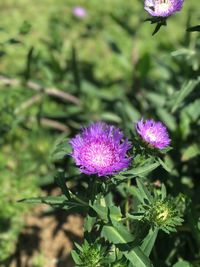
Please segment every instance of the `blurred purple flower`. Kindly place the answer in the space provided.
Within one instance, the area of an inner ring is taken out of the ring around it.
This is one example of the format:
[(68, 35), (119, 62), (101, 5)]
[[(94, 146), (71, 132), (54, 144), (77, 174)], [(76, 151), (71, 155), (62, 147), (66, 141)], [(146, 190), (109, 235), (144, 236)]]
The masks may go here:
[(80, 6), (77, 6), (73, 8), (73, 13), (76, 17), (83, 18), (87, 15), (86, 9)]
[(136, 129), (141, 138), (152, 146), (159, 149), (162, 149), (166, 147), (170, 144), (170, 140), (166, 126), (162, 123), (160, 122), (156, 122), (153, 120), (145, 120), (145, 122), (142, 118), (140, 121), (138, 121), (136, 125)]
[(167, 17), (171, 15), (176, 12), (181, 10), (184, 0), (145, 0), (144, 7), (144, 8), (151, 16), (156, 17)]
[(125, 168), (127, 168), (131, 159), (126, 154), (128, 150), (131, 146), (127, 139), (123, 140), (124, 135), (119, 129), (102, 122), (98, 122), (90, 125), (86, 128), (82, 129), (82, 133), (77, 135), (70, 141), (73, 151), (71, 155), (74, 159), (77, 166), (79, 166), (81, 172), (89, 175), (94, 174), (98, 174), (98, 176), (102, 176), (114, 174), (119, 172)]

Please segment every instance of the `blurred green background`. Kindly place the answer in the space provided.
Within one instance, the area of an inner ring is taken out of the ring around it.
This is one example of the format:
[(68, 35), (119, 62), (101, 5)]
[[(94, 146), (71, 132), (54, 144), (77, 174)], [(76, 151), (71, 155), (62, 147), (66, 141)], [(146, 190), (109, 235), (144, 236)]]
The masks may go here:
[[(0, 0), (0, 12), (1, 16), (0, 29), (0, 144), (1, 148), (0, 159), (0, 261), (4, 267), (14, 250), (17, 237), (23, 225), (23, 216), (30, 207), (16, 203), (17, 199), (39, 195), (41, 188), (53, 183), (55, 165), (51, 155), (55, 141), (60, 135), (71, 136), (82, 126), (94, 120), (104, 120), (132, 131), (133, 123), (142, 116), (160, 119), (168, 126), (175, 148), (165, 160), (172, 171), (171, 175), (164, 173), (157, 174), (158, 178), (166, 183), (173, 194), (183, 192), (194, 200), (194, 208), (199, 202), (200, 187), (198, 182), (199, 168), (198, 160), (199, 152), (199, 136), (200, 96), (199, 92), (200, 68), (200, 39), (198, 33), (187, 34), (186, 28), (199, 23), (199, 3), (195, 0), (186, 0), (182, 11), (169, 18), (167, 27), (163, 27), (155, 36), (151, 36), (155, 26), (143, 20), (149, 16), (143, 9), (143, 1), (103, 0), (78, 1), (74, 0)], [(188, 249), (191, 253), (187, 260), (195, 263), (199, 256), (200, 237), (196, 230), (199, 208), (197, 207), (188, 221), (190, 233), (186, 238), (182, 232), (175, 238), (187, 245), (175, 252), (176, 259)], [(72, 11), (75, 6), (83, 6), (88, 14), (83, 18), (76, 18)], [(163, 249), (160, 258), (168, 261), (167, 266), (172, 266)], [(69, 174), (75, 173), (75, 168), (69, 167)], [(157, 256), (157, 265), (161, 264)], [(70, 165), (67, 159), (66, 166)]]

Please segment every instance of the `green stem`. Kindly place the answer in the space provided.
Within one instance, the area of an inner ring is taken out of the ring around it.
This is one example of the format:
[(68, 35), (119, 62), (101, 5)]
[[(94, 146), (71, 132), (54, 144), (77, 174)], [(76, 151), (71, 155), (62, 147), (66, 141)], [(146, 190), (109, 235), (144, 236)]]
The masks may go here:
[(85, 206), (89, 206), (90, 205), (86, 202), (82, 200), (78, 197), (75, 195), (69, 190), (69, 192), (71, 196), (71, 198), (75, 199), (76, 201)]
[(91, 195), (91, 199), (92, 203), (94, 203), (98, 189), (98, 184), (97, 180), (95, 176), (92, 176), (90, 180), (89, 189), (88, 187), (89, 192)]
[[(127, 217), (126, 221), (126, 225), (128, 230), (130, 230), (130, 224), (128, 216), (129, 211), (130, 207), (129, 202), (129, 197), (128, 195), (125, 203), (125, 209), (126, 219)], [(128, 179), (127, 182), (127, 187), (130, 187), (131, 185), (131, 179)]]

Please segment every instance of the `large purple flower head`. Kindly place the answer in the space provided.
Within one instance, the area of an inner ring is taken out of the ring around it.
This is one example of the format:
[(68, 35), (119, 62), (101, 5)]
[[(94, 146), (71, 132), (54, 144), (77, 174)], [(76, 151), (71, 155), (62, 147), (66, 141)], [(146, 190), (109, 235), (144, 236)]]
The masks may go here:
[(149, 120), (145, 120), (145, 121), (142, 119), (136, 123), (136, 129), (141, 138), (152, 146), (159, 149), (162, 149), (166, 147), (170, 144), (170, 140), (166, 126), (163, 123), (159, 122), (155, 122), (155, 121), (151, 119)]
[(73, 151), (71, 155), (74, 159), (77, 166), (79, 166), (81, 172), (88, 174), (98, 174), (98, 176), (102, 176), (114, 174), (119, 172), (125, 168), (127, 168), (131, 159), (126, 155), (127, 151), (131, 146), (127, 139), (123, 140), (123, 133), (119, 129), (102, 122), (98, 122), (90, 125), (89, 127), (82, 129), (82, 133), (77, 135), (70, 141)]
[(151, 16), (156, 17), (167, 17), (171, 15), (176, 12), (181, 10), (184, 0), (145, 0), (144, 7), (144, 8)]

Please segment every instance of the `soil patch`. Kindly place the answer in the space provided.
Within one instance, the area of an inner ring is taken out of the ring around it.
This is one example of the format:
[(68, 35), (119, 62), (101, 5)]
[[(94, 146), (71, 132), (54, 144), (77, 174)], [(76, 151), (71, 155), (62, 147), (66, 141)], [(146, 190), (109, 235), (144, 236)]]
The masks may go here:
[[(81, 216), (77, 214), (69, 214), (65, 211), (59, 210), (54, 210), (50, 209), (47, 205), (37, 205), (34, 209), (30, 214), (25, 217), (25, 226), (23, 230), (19, 236), (18, 241), (16, 247), (16, 251), (14, 255), (14, 259), (9, 267), (73, 267), (74, 265), (70, 253), (73, 247), (73, 242), (81, 243), (83, 235), (83, 220)], [(52, 194), (55, 195), (55, 192)]]

